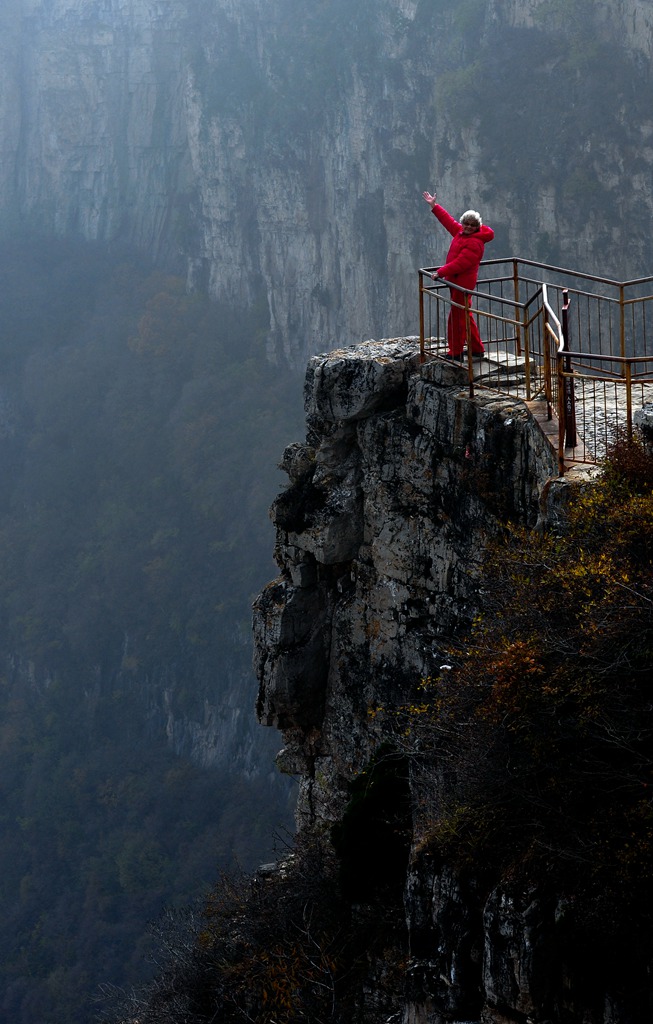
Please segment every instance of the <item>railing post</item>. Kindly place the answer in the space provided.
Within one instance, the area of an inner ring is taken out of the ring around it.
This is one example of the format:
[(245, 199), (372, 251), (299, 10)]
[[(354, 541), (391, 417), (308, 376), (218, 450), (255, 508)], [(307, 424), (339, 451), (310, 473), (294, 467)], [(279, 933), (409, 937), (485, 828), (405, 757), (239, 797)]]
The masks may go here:
[(565, 447), (576, 447), (577, 439), (575, 401), (575, 388), (572, 374), (571, 357), (569, 353), (569, 321), (568, 312), (570, 304), (568, 289), (563, 289), (562, 323), (563, 337), (563, 350), (567, 353), (564, 358), (563, 391), (564, 398), (563, 405), (563, 413), (565, 433)]
[(420, 362), (423, 363), (425, 359), (425, 328), (424, 305), (424, 292), (421, 271), (418, 271), (419, 291), (419, 321), (420, 343)]
[[(513, 258), (513, 290), (515, 303), (518, 304), (520, 300), (519, 277), (518, 260)], [(516, 332), (516, 354), (517, 356), (521, 355), (522, 348), (521, 331), (521, 327), (518, 325)]]
[[(530, 401), (532, 397), (531, 382), (531, 374), (530, 355), (531, 349), (529, 333), (527, 313), (524, 307), (521, 314), (523, 319), (524, 353), (524, 359), (526, 396), (526, 400)], [(522, 328), (520, 324), (518, 331)]]
[(548, 320), (548, 313), (546, 304), (543, 304), (542, 313), (542, 348), (544, 380), (545, 397), (547, 409), (547, 420), (551, 420), (553, 416), (552, 385), (552, 372), (549, 339)]
[(563, 361), (563, 355), (558, 351), (556, 358), (556, 367), (558, 378), (558, 468), (559, 476), (563, 477), (565, 473), (565, 411), (564, 388)]
[(632, 365), (629, 358), (625, 365), (626, 383), (626, 406), (627, 428), (627, 437), (629, 441), (632, 440), (633, 429), (632, 406)]
[[(632, 365), (630, 359), (625, 365), (626, 410), (626, 431), (628, 440), (632, 440)], [(620, 283), (619, 290), (620, 332), (620, 352), (623, 360), (626, 356), (625, 305), (625, 292), (624, 285)]]
[(474, 386), (471, 341), (471, 329), (470, 318), (471, 314), (470, 307), (470, 297), (467, 293), (463, 293), (466, 341), (468, 368), (469, 392), (470, 399), (474, 399)]

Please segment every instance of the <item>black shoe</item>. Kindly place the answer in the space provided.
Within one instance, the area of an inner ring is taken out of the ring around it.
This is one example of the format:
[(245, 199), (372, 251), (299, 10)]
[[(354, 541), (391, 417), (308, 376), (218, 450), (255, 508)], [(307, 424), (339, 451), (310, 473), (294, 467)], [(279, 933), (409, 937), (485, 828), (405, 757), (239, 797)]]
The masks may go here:
[(463, 355), (456, 355), (447, 353), (442, 356), (445, 360), (452, 361), (462, 363), (463, 361)]
[(481, 360), (485, 359), (485, 353), (473, 353), (472, 355), (472, 359), (475, 360)]

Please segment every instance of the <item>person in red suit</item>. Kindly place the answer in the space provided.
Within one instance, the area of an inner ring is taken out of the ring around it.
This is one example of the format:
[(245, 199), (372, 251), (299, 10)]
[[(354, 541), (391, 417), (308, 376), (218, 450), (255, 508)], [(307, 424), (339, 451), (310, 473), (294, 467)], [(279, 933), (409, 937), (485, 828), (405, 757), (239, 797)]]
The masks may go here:
[[(474, 289), (477, 281), (479, 266), (484, 254), (485, 244), (494, 238), (494, 230), (483, 225), (479, 212), (472, 210), (465, 211), (458, 223), (436, 200), (436, 195), (425, 191), (423, 197), (440, 223), (453, 237), (444, 265), (433, 274), (433, 278), (441, 278), (451, 285), (458, 285), (464, 288)], [(448, 319), (447, 330), (448, 349), (446, 358), (461, 360), (466, 340), (466, 320), (464, 306), (465, 294), (451, 286), (450, 291), (452, 302), (458, 304), (451, 306)], [(470, 312), (469, 318), (471, 351), (473, 355), (480, 356), (484, 355), (484, 348), (474, 317)]]

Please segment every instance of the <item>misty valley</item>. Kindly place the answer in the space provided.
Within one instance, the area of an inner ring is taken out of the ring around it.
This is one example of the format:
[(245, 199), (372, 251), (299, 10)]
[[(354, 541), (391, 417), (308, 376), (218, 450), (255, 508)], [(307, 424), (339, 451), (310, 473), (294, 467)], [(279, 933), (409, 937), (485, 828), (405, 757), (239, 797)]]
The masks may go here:
[[(167, 906), (184, 906), (204, 893), (220, 869), (251, 868), (271, 856), (275, 837), (290, 826), (290, 792), (271, 762), (277, 743), (255, 723), (249, 613), (252, 596), (270, 574), (272, 538), (266, 510), (276, 491), (278, 454), (300, 418), (297, 376), (257, 358), (257, 324), (233, 317), (201, 298), (187, 296), (182, 282), (132, 259), (111, 257), (103, 247), (36, 239), (4, 244), (0, 252), (1, 435), (2, 493), (0, 500), (1, 741), (0, 948), (3, 1017), (17, 1021), (89, 1021), (101, 985), (133, 985), (146, 977), (151, 925)], [(222, 722), (221, 745), (209, 759), (202, 744), (207, 705)]]

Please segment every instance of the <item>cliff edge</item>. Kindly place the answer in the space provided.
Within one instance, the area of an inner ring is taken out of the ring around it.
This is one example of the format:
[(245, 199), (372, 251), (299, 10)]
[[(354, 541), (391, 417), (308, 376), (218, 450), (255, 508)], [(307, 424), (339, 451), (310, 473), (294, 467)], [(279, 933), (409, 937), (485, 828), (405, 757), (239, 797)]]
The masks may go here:
[(653, 477), (653, 450), (645, 439), (620, 439), (599, 476), (583, 487), (577, 478), (558, 478), (555, 453), (526, 405), (479, 387), (470, 399), (464, 368), (435, 359), (422, 362), (415, 338), (396, 338), (340, 349), (310, 359), (305, 382), (306, 441), (288, 446), (281, 461), (290, 481), (271, 509), (280, 574), (255, 601), (255, 664), (260, 684), (258, 718), (284, 733), (279, 767), (298, 778), (298, 842), (317, 842), (331, 910), (339, 904), (341, 932), (354, 935), (355, 952), (338, 980), (352, 1000), (338, 1020), (403, 1024), (624, 1024), (649, 1018), (653, 1003), (650, 984), (651, 808), (650, 652), (653, 641), (650, 568), (653, 556), (645, 525)]
[[(489, 542), (511, 523), (533, 527), (556, 510), (569, 485), (557, 478), (556, 457), (525, 405), (485, 390), (470, 401), (462, 368), (436, 360), (421, 363), (416, 338), (376, 340), (313, 357), (308, 366), (305, 385), (306, 441), (288, 446), (281, 461), (290, 481), (270, 511), (277, 530), (276, 559), (281, 573), (254, 602), (255, 665), (260, 683), (259, 720), (282, 730), (285, 745), (278, 758), (281, 769), (299, 778), (298, 831), (328, 834), (346, 812), (353, 786), (391, 736), (392, 715), (374, 716), (369, 709), (400, 707), (416, 693), (420, 680), (438, 672), (452, 635), (468, 627), (483, 601), (482, 556)], [(544, 907), (537, 891), (483, 890), (481, 885), (412, 848), (403, 884), (410, 958), (401, 985), (385, 1003), (361, 1008), (361, 1019), (391, 1019), (404, 1024), (435, 1024), (481, 1016), (484, 1022), (543, 1020), (541, 989), (562, 983), (549, 977), (547, 929), (561, 909), (555, 902)], [(373, 968), (367, 986), (378, 994), (379, 984)]]
[(286, 745), (279, 758), (282, 769), (300, 777), (299, 824), (334, 821), (340, 816), (348, 785), (384, 738), (368, 716), (368, 708), (402, 704), (420, 679), (432, 675), (452, 634), (470, 623), (481, 602), (483, 579), (479, 568), (486, 545), (509, 522), (534, 526), (541, 514), (542, 499), (557, 471), (555, 456), (525, 404), (485, 390), (470, 401), (463, 370), (437, 359), (420, 364), (419, 345), (414, 337), (371, 341), (311, 358), (305, 381), (306, 441), (288, 446), (281, 462), (291, 481), (270, 511), (277, 530), (276, 557), (281, 575), (267, 586), (254, 604), (255, 668), (260, 681), (259, 720), (282, 730)]

